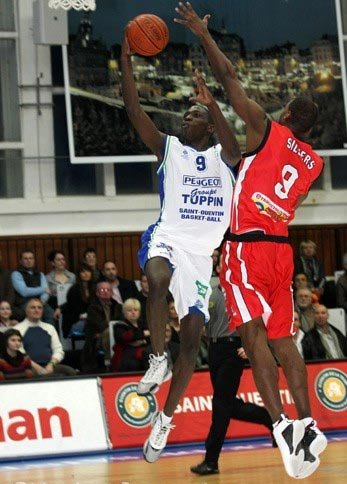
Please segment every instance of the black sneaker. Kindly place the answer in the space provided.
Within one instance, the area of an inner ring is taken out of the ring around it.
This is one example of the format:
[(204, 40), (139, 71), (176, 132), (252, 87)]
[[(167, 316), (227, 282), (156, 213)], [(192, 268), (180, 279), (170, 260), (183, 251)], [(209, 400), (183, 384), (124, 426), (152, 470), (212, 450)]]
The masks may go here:
[(197, 465), (190, 468), (191, 472), (196, 473), (194, 474), (202, 475), (219, 474), (219, 472), (218, 465), (212, 463), (208, 463), (204, 461), (203, 462)]

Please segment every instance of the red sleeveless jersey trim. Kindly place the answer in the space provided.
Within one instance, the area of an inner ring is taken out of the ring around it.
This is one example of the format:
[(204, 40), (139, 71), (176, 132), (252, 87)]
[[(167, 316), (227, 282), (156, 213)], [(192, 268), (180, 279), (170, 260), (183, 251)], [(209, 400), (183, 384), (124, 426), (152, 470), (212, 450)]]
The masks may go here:
[(261, 230), (266, 234), (288, 236), (288, 224), (294, 217), (300, 196), (307, 194), (312, 184), (319, 176), (323, 168), (324, 162), (312, 149), (310, 145), (296, 138), (288, 127), (283, 126), (276, 122), (271, 121), (261, 144), (257, 150), (251, 153), (247, 153), (241, 163), (235, 187), (232, 208), (230, 232), (239, 234), (256, 230)]

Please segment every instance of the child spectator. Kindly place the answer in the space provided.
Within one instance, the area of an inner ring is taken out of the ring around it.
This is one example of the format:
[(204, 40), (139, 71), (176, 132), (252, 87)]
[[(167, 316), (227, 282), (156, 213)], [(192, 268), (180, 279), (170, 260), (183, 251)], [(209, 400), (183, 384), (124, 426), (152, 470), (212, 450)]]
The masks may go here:
[(7, 330), (4, 334), (4, 347), (0, 356), (0, 380), (7, 380), (23, 378), (31, 378), (33, 375), (32, 366), (32, 362), (29, 356), (21, 352), (20, 349), (22, 345), (22, 337), (20, 332), (13, 328)]

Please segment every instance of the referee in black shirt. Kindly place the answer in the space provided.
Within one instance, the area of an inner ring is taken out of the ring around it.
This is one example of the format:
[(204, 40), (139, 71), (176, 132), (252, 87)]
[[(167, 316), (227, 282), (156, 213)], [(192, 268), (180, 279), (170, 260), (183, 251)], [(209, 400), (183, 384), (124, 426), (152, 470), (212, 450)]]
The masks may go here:
[(211, 279), (212, 291), (209, 306), (210, 320), (206, 328), (206, 334), (209, 339), (209, 366), (210, 376), (213, 388), (212, 421), (208, 436), (205, 442), (206, 453), (203, 462), (190, 468), (192, 472), (201, 475), (215, 474), (219, 473), (218, 462), (219, 457), (231, 418), (264, 425), (272, 432), (272, 422), (270, 416), (265, 408), (251, 403), (246, 403), (241, 399), (236, 397), (245, 362), (247, 358), (241, 344), (241, 339), (235, 334), (230, 334), (228, 328), (228, 321), (225, 306), (225, 299), (216, 277)]

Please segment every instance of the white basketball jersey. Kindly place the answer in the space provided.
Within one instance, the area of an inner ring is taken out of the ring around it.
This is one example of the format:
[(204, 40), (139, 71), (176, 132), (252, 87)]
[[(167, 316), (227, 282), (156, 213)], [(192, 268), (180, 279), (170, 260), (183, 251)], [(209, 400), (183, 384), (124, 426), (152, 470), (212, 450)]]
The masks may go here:
[(177, 137), (168, 136), (166, 142), (165, 155), (162, 163), (158, 170), (160, 181), (161, 215), (153, 229), (152, 235), (161, 239), (169, 245), (181, 248), (188, 252), (204, 255), (211, 255), (214, 249), (219, 246), (230, 221), (230, 213), (233, 185), (235, 181), (231, 171), (221, 158), (221, 145), (213, 146), (204, 151), (198, 151), (192, 147), (182, 144)]

